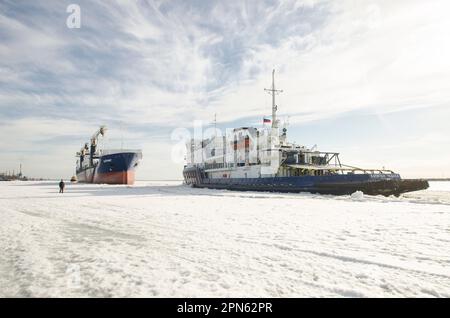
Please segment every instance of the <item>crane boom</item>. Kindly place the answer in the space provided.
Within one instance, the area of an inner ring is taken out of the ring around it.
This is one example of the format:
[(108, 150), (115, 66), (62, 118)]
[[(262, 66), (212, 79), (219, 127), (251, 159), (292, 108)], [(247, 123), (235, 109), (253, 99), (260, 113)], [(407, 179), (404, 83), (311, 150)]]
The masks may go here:
[(104, 136), (106, 131), (106, 126), (104, 126), (102, 125), (93, 135), (91, 138), (90, 153), (90, 164), (93, 165), (93, 160), (95, 155), (97, 151), (97, 148), (98, 138), (100, 135)]
[(104, 136), (106, 132), (107, 129), (105, 125), (104, 127), (103, 124), (93, 135), (91, 138), (91, 145), (97, 145), (98, 138), (100, 135)]

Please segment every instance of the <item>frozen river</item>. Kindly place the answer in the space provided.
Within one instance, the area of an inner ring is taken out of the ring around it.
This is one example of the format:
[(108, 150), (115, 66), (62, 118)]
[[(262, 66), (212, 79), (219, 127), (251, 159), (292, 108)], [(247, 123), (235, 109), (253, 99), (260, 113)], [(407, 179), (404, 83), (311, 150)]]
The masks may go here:
[(119, 186), (69, 184), (64, 195), (57, 194), (57, 182), (1, 182), (0, 187), (0, 296), (39, 297), (81, 296), (86, 297), (239, 297), (450, 297), (450, 182), (432, 182), (430, 189), (405, 195), (398, 198), (344, 196), (340, 197), (305, 194), (246, 193), (201, 189), (192, 189), (177, 182), (139, 182), (133, 187)]

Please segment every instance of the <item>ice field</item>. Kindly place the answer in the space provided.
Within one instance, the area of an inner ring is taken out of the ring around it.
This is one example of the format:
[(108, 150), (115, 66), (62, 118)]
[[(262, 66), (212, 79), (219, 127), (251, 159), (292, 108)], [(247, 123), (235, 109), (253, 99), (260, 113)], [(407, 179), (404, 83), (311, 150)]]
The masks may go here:
[(134, 186), (119, 186), (68, 184), (64, 195), (58, 194), (57, 182), (0, 182), (0, 296), (9, 297), (226, 297), (450, 297), (450, 182), (432, 182), (430, 189), (404, 195), (399, 198), (348, 196), (337, 197), (306, 194), (286, 194), (225, 191), (189, 188), (178, 182), (139, 182)]

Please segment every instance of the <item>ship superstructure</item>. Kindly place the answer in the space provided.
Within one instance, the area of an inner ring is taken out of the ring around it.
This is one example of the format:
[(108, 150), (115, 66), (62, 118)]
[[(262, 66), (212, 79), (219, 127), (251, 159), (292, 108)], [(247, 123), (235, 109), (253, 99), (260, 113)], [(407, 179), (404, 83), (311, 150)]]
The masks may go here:
[(90, 139), (90, 144), (86, 143), (76, 155), (78, 159), (76, 165), (76, 178), (78, 182), (93, 183), (118, 184), (133, 184), (135, 181), (135, 171), (139, 163), (142, 158), (142, 154), (141, 150), (120, 149), (119, 150), (107, 149), (100, 149), (99, 144), (99, 137), (105, 135), (106, 131), (106, 126), (101, 126)]
[(280, 122), (277, 117), (277, 108), (275, 96), (282, 91), (275, 88), (275, 69), (272, 74), (272, 85), (270, 89), (265, 89), (272, 95), (272, 120), (264, 119), (264, 123), (271, 121), (271, 125), (260, 128), (250, 127), (242, 127), (231, 130), (224, 135), (214, 135), (206, 139), (191, 139), (187, 144), (186, 166), (183, 171), (185, 182), (195, 187), (251, 191), (306, 192), (329, 194), (350, 194), (359, 190), (367, 194), (398, 195), (405, 192), (428, 188), (428, 181), (418, 179), (410, 180), (402, 179), (399, 174), (389, 170), (370, 168), (360, 168), (342, 164), (338, 152), (326, 152), (287, 141), (287, 125), (280, 126)]

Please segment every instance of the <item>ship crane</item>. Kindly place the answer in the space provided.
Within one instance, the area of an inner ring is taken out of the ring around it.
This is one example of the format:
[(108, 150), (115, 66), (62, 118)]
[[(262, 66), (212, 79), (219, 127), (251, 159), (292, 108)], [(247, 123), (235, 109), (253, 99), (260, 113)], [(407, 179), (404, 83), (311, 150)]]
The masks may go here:
[(106, 132), (106, 126), (100, 126), (100, 128), (95, 132), (91, 138), (90, 153), (90, 162), (92, 166), (93, 164), (93, 160), (97, 150), (98, 141), (99, 135), (104, 136)]
[(80, 166), (81, 167), (83, 163), (85, 155), (86, 155), (89, 149), (89, 147), (88, 143), (84, 143), (86, 144), (81, 148), (79, 152), (77, 152), (76, 156), (79, 156), (79, 160), (78, 162)]
[(94, 145), (96, 146), (98, 142), (98, 139), (100, 135), (103, 136), (105, 135), (107, 129), (106, 126), (100, 126), (100, 128), (95, 132), (91, 138), (91, 146)]

